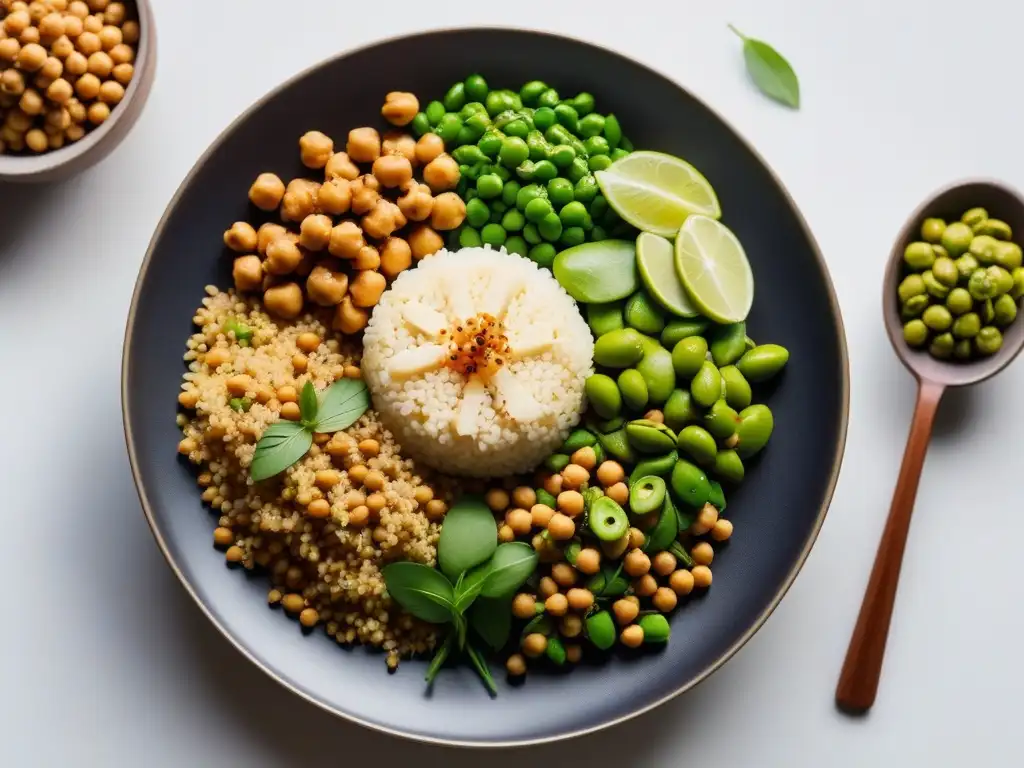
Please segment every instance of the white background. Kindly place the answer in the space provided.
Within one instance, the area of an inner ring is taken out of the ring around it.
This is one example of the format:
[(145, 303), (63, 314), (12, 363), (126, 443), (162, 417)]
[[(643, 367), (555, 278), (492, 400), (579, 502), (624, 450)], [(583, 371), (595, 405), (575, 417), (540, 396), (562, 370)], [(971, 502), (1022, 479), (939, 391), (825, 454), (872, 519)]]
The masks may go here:
[[(884, 259), (903, 218), (938, 185), (965, 175), (993, 175), (1023, 187), (1020, 32), (1024, 6), (1004, 0), (865, 0), (855, 3), (789, 0), (540, 3), (316, 0), (154, 0), (160, 47), (156, 86), (135, 131), (105, 163), (71, 182), (42, 189), (0, 188), (0, 590), (0, 763), (9, 766), (405, 765), (514, 766), (557, 760), (562, 764), (739, 767), (1022, 765), (1018, 723), (1024, 596), (1020, 568), (1024, 521), (1016, 491), (1024, 470), (1019, 436), (1024, 364), (971, 391), (951, 392), (943, 403), (917, 504), (878, 703), (867, 719), (849, 720), (832, 708), (834, 686), (889, 502), (912, 406), (913, 381), (896, 360), (882, 331), (880, 286)], [(818, 237), (836, 284), (847, 328), (853, 381), (849, 439), (841, 480), (821, 536), (796, 584), (769, 622), (738, 656), (696, 690), (649, 715), (583, 741), (486, 755), (426, 747), (377, 734), (335, 719), (284, 691), (228, 646), (185, 595), (156, 549), (137, 502), (126, 461), (119, 406), (121, 340), (131, 292), (150, 235), (177, 185), (204, 149), (236, 115), (273, 86), (324, 57), (378, 38), (440, 25), (529, 25), (602, 43), (665, 72), (711, 104), (755, 144), (784, 180)], [(739, 42), (725, 23), (777, 45), (800, 75), (805, 107), (794, 113), (761, 98), (745, 76)]]

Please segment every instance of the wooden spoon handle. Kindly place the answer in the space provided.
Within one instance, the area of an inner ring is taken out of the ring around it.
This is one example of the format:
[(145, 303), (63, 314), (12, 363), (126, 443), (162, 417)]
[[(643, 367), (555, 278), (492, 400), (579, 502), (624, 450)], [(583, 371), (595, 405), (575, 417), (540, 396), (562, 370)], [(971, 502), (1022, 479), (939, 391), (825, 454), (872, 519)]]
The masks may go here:
[(922, 469), (938, 405), (944, 390), (943, 385), (923, 380), (920, 385), (912, 423), (887, 522), (878, 547), (874, 564), (855, 628), (852, 635), (836, 691), (836, 703), (841, 709), (853, 713), (862, 713), (869, 709), (875, 701), (905, 545)]

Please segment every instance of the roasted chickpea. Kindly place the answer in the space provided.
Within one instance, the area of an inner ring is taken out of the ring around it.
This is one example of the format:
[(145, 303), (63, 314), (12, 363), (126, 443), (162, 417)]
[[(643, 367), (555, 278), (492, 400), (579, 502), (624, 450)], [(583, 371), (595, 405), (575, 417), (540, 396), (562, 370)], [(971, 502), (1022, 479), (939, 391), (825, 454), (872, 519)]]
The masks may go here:
[(106, 52), (100, 51), (90, 55), (87, 60), (87, 71), (102, 79), (109, 76), (113, 68), (114, 64), (110, 56)]
[(527, 668), (524, 657), (520, 654), (511, 654), (506, 661), (506, 671), (510, 677), (520, 677), (526, 674)]
[(76, 124), (71, 126), (65, 131), (65, 135), (68, 140), (73, 142), (82, 139), (85, 134), (85, 128), (80, 124)]
[(47, 52), (42, 46), (37, 43), (29, 43), (22, 46), (17, 56), (17, 67), (23, 71), (30, 72), (36, 72), (43, 66), (47, 58)]
[(566, 596), (560, 593), (556, 593), (548, 597), (545, 601), (545, 611), (550, 615), (557, 617), (564, 616), (568, 611), (568, 601)]
[(56, 104), (65, 105), (73, 98), (73, 87), (67, 80), (60, 78), (54, 81), (47, 89), (46, 94), (48, 99)]
[(705, 565), (696, 565), (691, 570), (692, 575), (695, 587), (702, 588), (706, 588), (710, 586), (712, 582), (712, 573), (709, 567)]
[(419, 101), (414, 94), (406, 92), (389, 92), (386, 96), (381, 112), (382, 116), (389, 122), (398, 126), (404, 126), (411, 122), (419, 110)]
[(356, 179), (360, 174), (358, 167), (352, 162), (347, 153), (342, 152), (333, 154), (325, 165), (325, 178), (329, 180), (337, 178), (342, 178), (351, 181)]
[(0, 61), (13, 62), (17, 57), (21, 46), (17, 39), (13, 38), (4, 38), (0, 40)]
[(257, 233), (249, 223), (240, 221), (234, 223), (231, 228), (225, 231), (223, 238), (225, 245), (232, 250), (243, 253), (248, 253), (254, 251), (257, 246)]
[(351, 203), (351, 186), (349, 181), (340, 177), (329, 180), (322, 185), (319, 191), (317, 200), (318, 208), (327, 214), (336, 215), (344, 214), (349, 210)]
[(439, 195), (434, 199), (431, 214), (431, 225), (438, 230), (449, 230), (454, 229), (461, 225), (465, 219), (466, 213), (465, 203), (455, 192), (447, 192)]
[(513, 615), (521, 619), (532, 619), (536, 614), (536, 599), (532, 594), (524, 593), (518, 593), (513, 601), (512, 608)]
[(68, 15), (64, 17), (65, 27), (65, 35), (71, 39), (77, 38), (84, 31), (84, 25), (81, 17)]
[(355, 307), (350, 296), (346, 295), (337, 306), (332, 326), (343, 333), (348, 334), (354, 334), (364, 329), (369, 322), (369, 313), (363, 309)]
[(625, 646), (631, 648), (638, 648), (643, 644), (644, 636), (644, 632), (641, 626), (634, 624), (623, 629), (620, 634), (620, 642)]
[(507, 543), (515, 540), (515, 535), (511, 528), (506, 524), (501, 524), (498, 529), (498, 540), (502, 543)]
[[(87, 73), (88, 63), (87, 58), (81, 52), (76, 51), (67, 56), (64, 62), (64, 72), (74, 77), (79, 77)], [(96, 93), (98, 93), (98, 84), (96, 88)]]
[(423, 170), (423, 180), (435, 194), (447, 190), (454, 189), (460, 178), (460, 174), (457, 162), (449, 155), (445, 153), (438, 156), (428, 163)]
[(377, 270), (380, 265), (380, 258), (378, 250), (375, 246), (369, 244), (361, 248), (355, 259), (354, 258), (351, 263), (353, 269), (361, 271), (368, 270)]
[(537, 633), (531, 633), (524, 638), (522, 642), (522, 650), (525, 655), (532, 658), (540, 657), (546, 651), (548, 641), (544, 634)]
[(673, 589), (666, 587), (659, 587), (652, 598), (652, 602), (655, 608), (663, 613), (667, 613), (671, 611), (676, 607), (678, 600), (676, 593)]
[(80, 123), (86, 120), (87, 114), (85, 106), (76, 98), (72, 97), (68, 99), (64, 106), (68, 111), (73, 123)]
[(50, 137), (58, 135), (63, 136), (63, 132), (71, 125), (71, 119), (70, 114), (67, 109), (60, 107), (47, 110), (44, 120), (44, 130)]
[(16, 37), (32, 24), (32, 20), (27, 10), (19, 9), (9, 13), (3, 21), (4, 30), (10, 37)]
[(600, 553), (597, 549), (587, 547), (580, 550), (577, 556), (576, 568), (581, 572), (588, 575), (593, 575), (599, 571), (601, 558)]
[(280, 213), (282, 220), (287, 221), (300, 222), (308, 216), (316, 212), (316, 202), (320, 184), (306, 179), (298, 178), (289, 182), (282, 198)]
[(639, 529), (635, 527), (631, 527), (629, 531), (629, 549), (637, 549), (642, 547), (645, 541), (645, 534)]
[(623, 506), (628, 502), (629, 494), (628, 486), (623, 482), (619, 482), (609, 487), (605, 491), (605, 495), (610, 498), (621, 506)]
[(334, 144), (332, 139), (320, 131), (309, 131), (302, 136), (299, 141), (301, 162), (307, 167), (314, 169), (324, 168), (333, 154)]
[(602, 541), (600, 544), (602, 551), (606, 556), (612, 559), (618, 559), (629, 547), (629, 538), (628, 533), (617, 539), (610, 541)]
[(101, 84), (99, 95), (100, 102), (110, 105), (116, 105), (123, 99), (125, 92), (124, 87), (119, 83), (113, 80), (107, 80)]
[(380, 273), (371, 270), (367, 270), (358, 273), (351, 283), (349, 290), (353, 303), (357, 307), (371, 307), (376, 305), (386, 287), (386, 280)]
[(88, 18), (83, 24), (84, 30), (75, 40), (76, 47), (83, 55), (88, 56), (98, 51), (102, 50), (102, 44), (98, 35), (94, 30), (96, 25), (90, 23)]
[(33, 27), (29, 27), (23, 31), (19, 37), (19, 41), (23, 46), (29, 44), (39, 44), (41, 41), (41, 36), (37, 28)]
[(277, 223), (267, 222), (260, 226), (257, 232), (257, 250), (260, 254), (265, 255), (270, 243), (278, 238), (290, 234), (284, 227)]
[(441, 137), (434, 133), (426, 133), (417, 141), (415, 149), (416, 159), (419, 164), (425, 166), (444, 153), (444, 142)]
[(570, 459), (572, 463), (570, 466), (575, 465), (581, 467), (588, 472), (594, 469), (596, 462), (596, 453), (593, 448), (588, 446), (577, 450), (571, 455)]
[(624, 560), (624, 569), (627, 574), (634, 577), (638, 577), (648, 573), (651, 567), (651, 562), (647, 554), (639, 550), (631, 550), (626, 556)]
[(350, 131), (347, 138), (346, 152), (353, 162), (373, 163), (380, 155), (381, 149), (381, 140), (378, 131), (371, 127), (362, 127)]
[(590, 590), (582, 588), (570, 588), (567, 593), (567, 597), (570, 608), (575, 611), (582, 612), (588, 610), (593, 604), (595, 599), (593, 594)]
[(575, 464), (570, 464), (562, 470), (563, 487), (572, 490), (580, 488), (583, 484), (588, 482), (590, 478), (589, 472), (582, 466)]
[(303, 304), (303, 296), (301, 288), (293, 281), (268, 288), (265, 292), (263, 302), (268, 312), (284, 319), (294, 319), (301, 313)]
[(24, 92), (25, 88), (24, 76), (18, 71), (14, 69), (8, 69), (0, 73), (0, 92), (11, 95), (18, 96)]
[(403, 188), (403, 195), (399, 197), (397, 202), (400, 209), (407, 218), (412, 221), (423, 221), (429, 217), (433, 209), (434, 200), (429, 187), (411, 180)]
[(44, 109), (44, 103), (42, 98), (36, 90), (29, 88), (24, 91), (19, 102), (20, 109), (27, 115), (36, 116), (42, 113)]
[[(74, 45), (67, 35), (61, 35), (50, 46), (51, 52), (54, 56), (63, 61), (71, 55), (74, 51)], [(1, 54), (0, 58), (3, 58)]]
[(61, 13), (49, 13), (38, 21), (38, 28), (41, 36), (53, 39), (58, 38), (64, 34), (64, 22)]
[(48, 147), (48, 139), (44, 131), (37, 129), (32, 129), (25, 134), (25, 142), (29, 149), (38, 153), (44, 152)]
[(261, 173), (249, 189), (249, 200), (260, 209), (266, 211), (275, 210), (281, 203), (286, 191), (284, 183), (275, 173)]
[(63, 133), (48, 133), (48, 145), (49, 149), (53, 150), (61, 148), (64, 145), (65, 137)]
[[(120, 2), (110, 2), (103, 14), (103, 18), (106, 23), (112, 25), (119, 26), (123, 24), (127, 13), (125, 4)], [(51, 0), (51, 6), (53, 4)]]
[(322, 264), (314, 267), (306, 281), (306, 290), (311, 301), (322, 306), (334, 306), (340, 303), (342, 299), (346, 294), (348, 289), (348, 276), (343, 272), (335, 270), (326, 265)]
[(267, 272), (274, 275), (285, 275), (294, 271), (302, 259), (302, 253), (292, 233), (278, 238), (267, 247), (266, 258), (264, 267)]
[(729, 520), (719, 519), (715, 523), (710, 532), (711, 537), (716, 541), (723, 542), (727, 540), (732, 536), (733, 530), (733, 525)]
[(634, 594), (639, 597), (649, 597), (654, 595), (658, 588), (657, 582), (651, 574), (648, 573), (641, 576), (633, 582), (633, 586)]
[(607, 488), (618, 483), (623, 481), (625, 477), (625, 472), (622, 466), (618, 462), (610, 460), (606, 460), (597, 468), (597, 478), (601, 485)]
[(398, 188), (412, 179), (413, 171), (411, 163), (406, 157), (399, 155), (382, 155), (374, 161), (372, 168), (373, 174), (384, 188)]
[(112, 71), (112, 76), (120, 83), (124, 86), (127, 86), (130, 82), (134, 74), (134, 68), (132, 64), (128, 63), (121, 63), (115, 65)]
[(634, 621), (639, 613), (639, 607), (636, 603), (623, 599), (619, 599), (613, 604), (612, 610), (618, 623), (623, 626), (627, 626)]
[(714, 550), (711, 544), (705, 541), (701, 541), (694, 545), (691, 550), (691, 555), (695, 563), (705, 566), (710, 565), (714, 557)]
[(532, 487), (521, 485), (514, 488), (511, 496), (512, 502), (517, 506), (526, 509), (531, 508), (536, 502), (536, 494)]
[(322, 214), (311, 214), (303, 219), (300, 226), (299, 245), (311, 251), (320, 251), (326, 248), (331, 236), (332, 226), (332, 221), (329, 216)]
[(577, 490), (565, 490), (558, 494), (557, 499), (558, 510), (571, 517), (575, 517), (581, 514), (584, 510), (585, 505), (583, 496)]
[(576, 583), (577, 577), (577, 572), (572, 566), (564, 562), (553, 564), (551, 571), (551, 578), (561, 587), (571, 587)]
[(344, 221), (332, 228), (328, 249), (331, 254), (338, 257), (349, 259), (354, 259), (366, 244), (362, 229), (354, 221)]
[(533, 526), (540, 528), (546, 528), (555, 512), (552, 508), (544, 504), (536, 504), (531, 507), (530, 512)]
[(87, 118), (93, 125), (99, 125), (106, 121), (109, 117), (111, 112), (110, 107), (106, 104), (102, 102), (94, 102), (87, 108)]
[(553, 579), (547, 576), (541, 578), (538, 587), (538, 592), (541, 599), (545, 600), (552, 595), (558, 593), (558, 585)]
[(524, 536), (530, 533), (531, 529), (531, 517), (529, 512), (523, 509), (518, 508), (508, 509), (505, 515), (505, 522), (513, 531), (518, 536)]
[(412, 262), (412, 253), (409, 244), (403, 238), (391, 236), (387, 239), (379, 251), (380, 271), (387, 279), (393, 280), (403, 271), (409, 268)]
[(52, 82), (61, 76), (63, 72), (63, 64), (61, 60), (54, 56), (48, 56), (39, 71), (38, 75)]
[(128, 20), (122, 26), (122, 31), (125, 44), (133, 45), (139, 42), (140, 36), (140, 27), (138, 22), (133, 20)]
[(675, 557), (671, 552), (663, 551), (655, 555), (652, 561), (652, 568), (657, 575), (662, 576), (668, 576), (676, 570), (677, 562)]
[(262, 263), (258, 256), (252, 255), (244, 255), (236, 258), (233, 263), (232, 274), (236, 289), (240, 291), (253, 291), (259, 289), (262, 283), (263, 277)]
[(380, 183), (371, 173), (359, 177), (350, 184), (351, 196), (350, 208), (354, 214), (363, 215), (373, 210), (380, 199), (379, 191)]
[(384, 134), (382, 138), (382, 156), (400, 156), (406, 158), (410, 163), (412, 167), (416, 167), (416, 152), (415, 154), (416, 141), (414, 137), (407, 133), (399, 131), (389, 131)]
[(694, 587), (695, 582), (693, 574), (689, 570), (681, 569), (672, 573), (669, 578), (669, 586), (677, 595), (682, 596), (690, 594)]
[(120, 28), (112, 25), (104, 25), (97, 34), (104, 51), (109, 51), (123, 42), (123, 34)]
[(575, 534), (575, 524), (571, 518), (561, 513), (554, 513), (548, 522), (547, 530), (555, 540), (564, 541), (572, 538)]
[(407, 220), (397, 205), (389, 200), (380, 198), (372, 211), (363, 216), (361, 223), (364, 233), (376, 239), (382, 239), (387, 237), (397, 230), (405, 226)]
[(408, 242), (410, 246), (413, 258), (417, 261), (442, 249), (444, 245), (442, 237), (433, 229), (429, 225), (421, 224), (411, 230), (408, 236)]

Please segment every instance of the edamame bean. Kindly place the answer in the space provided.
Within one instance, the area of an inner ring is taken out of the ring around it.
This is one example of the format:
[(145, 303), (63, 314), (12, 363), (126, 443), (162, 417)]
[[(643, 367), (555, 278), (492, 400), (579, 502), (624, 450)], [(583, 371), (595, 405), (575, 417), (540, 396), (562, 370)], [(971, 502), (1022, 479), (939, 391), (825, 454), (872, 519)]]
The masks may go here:
[(1011, 239), (1012, 235), (1012, 231), (1009, 225), (1005, 222), (999, 219), (989, 218), (972, 227), (975, 234), (984, 235), (988, 235), (999, 240), (1007, 241)]
[(994, 319), (994, 304), (992, 299), (987, 299), (978, 305), (977, 309), (983, 325), (991, 324)]
[(926, 293), (927, 289), (922, 275), (912, 274), (903, 279), (898, 287), (898, 296), (901, 302), (906, 302), (912, 297)]
[[(510, 122), (503, 128), (503, 132), (509, 137), (515, 137), (524, 140), (528, 136), (531, 129), (529, 124), (524, 119), (517, 119)], [(529, 156), (528, 149), (524, 159)]]
[(935, 260), (935, 255), (929, 243), (925, 242), (912, 242), (906, 246), (904, 253), (904, 262), (912, 269), (918, 271), (930, 268)]
[(431, 130), (431, 124), (425, 112), (418, 112), (411, 123), (411, 129), (417, 138), (422, 136)]
[(484, 243), (496, 247), (501, 245), (505, 242), (507, 235), (506, 231), (500, 224), (494, 223), (489, 223), (482, 228), (481, 233), (481, 238)]
[(525, 218), (522, 213), (515, 208), (513, 208), (503, 213), (500, 224), (508, 232), (519, 232), (525, 227)]
[(961, 315), (970, 311), (973, 306), (973, 301), (968, 291), (961, 287), (952, 289), (946, 300), (946, 306), (953, 315)]
[(625, 429), (621, 428), (614, 431), (598, 435), (599, 442), (607, 454), (620, 461), (632, 464), (636, 461), (635, 455), (626, 437)]
[(912, 297), (905, 302), (901, 309), (901, 318), (906, 321), (914, 318), (920, 315), (929, 304), (929, 298), (926, 294)]
[(532, 177), (542, 182), (546, 182), (558, 176), (558, 170), (554, 164), (548, 160), (541, 160), (534, 164)]
[(687, 425), (699, 421), (701, 415), (693, 400), (691, 393), (688, 389), (675, 389), (666, 402), (662, 410), (666, 425), (678, 432)]
[[(705, 360), (694, 376), (690, 384), (690, 391), (695, 402), (704, 407), (709, 408), (721, 397), (722, 385), (721, 376), (717, 368), (712, 362)], [(748, 374), (744, 373), (747, 378), (751, 378)]]
[(749, 406), (739, 413), (739, 423), (736, 430), (737, 444), (735, 449), (741, 459), (749, 458), (764, 448), (771, 436), (774, 428), (774, 420), (772, 412), (768, 406), (761, 404)]
[(538, 107), (545, 107), (554, 108), (559, 104), (561, 100), (557, 91), (552, 88), (548, 88), (547, 90), (541, 93), (537, 100)]
[(962, 360), (968, 360), (972, 355), (973, 349), (971, 340), (967, 339), (963, 339), (955, 342), (953, 353), (954, 358)]
[(679, 341), (672, 350), (672, 356), (673, 366), (677, 375), (680, 380), (689, 380), (694, 377), (706, 360), (708, 349), (707, 341), (700, 336), (690, 336)]
[[(541, 196), (543, 193), (543, 188), (538, 185), (529, 185), (528, 187), (524, 187), (517, 198), (517, 205), (524, 213), (527, 220), (539, 224), (544, 218), (552, 213), (552, 205), (546, 198)], [(530, 199), (525, 206), (521, 205), (524, 195)], [(536, 193), (530, 193), (523, 195), (527, 190), (537, 189)]]
[(507, 206), (512, 207), (516, 205), (518, 194), (521, 189), (521, 184), (517, 181), (512, 179), (505, 182), (503, 186), (501, 198), (502, 202)]
[(988, 235), (978, 235), (973, 238), (967, 252), (977, 258), (977, 263), (986, 265), (992, 263), (994, 259), (994, 255), (999, 243), (996, 239)]
[(981, 327), (981, 319), (977, 313), (971, 312), (957, 318), (952, 325), (952, 334), (957, 339), (967, 339), (972, 338), (977, 335)]
[(1022, 265), (1022, 251), (1020, 246), (1012, 242), (997, 242), (992, 252), (992, 260), (997, 265), (1011, 271)]
[(556, 178), (547, 182), (547, 196), (553, 206), (561, 208), (574, 201), (573, 184), (565, 178)]
[(929, 346), (929, 353), (938, 359), (949, 359), (952, 355), (955, 344), (952, 334), (947, 332), (935, 337)]
[(443, 102), (445, 109), (449, 112), (457, 112), (463, 107), (466, 102), (465, 86), (462, 82), (453, 84), (444, 97)]
[(520, 98), (525, 105), (534, 106), (542, 93), (549, 88), (543, 81), (535, 80), (524, 84), (520, 90)]
[(581, 117), (588, 115), (594, 111), (595, 107), (595, 99), (593, 95), (588, 92), (580, 92), (576, 97), (572, 99), (570, 103)]
[(568, 104), (563, 103), (554, 107), (555, 116), (558, 123), (574, 134), (579, 132), (579, 116), (576, 110)]
[(568, 168), (576, 157), (576, 152), (569, 144), (559, 144), (550, 148), (546, 159), (550, 160), (557, 168), (563, 169)]
[(561, 453), (556, 453), (548, 457), (545, 461), (544, 466), (552, 472), (556, 473), (560, 472), (572, 462), (568, 455)]
[(745, 475), (744, 465), (738, 454), (735, 450), (727, 449), (718, 452), (716, 456), (714, 466), (712, 470), (715, 475), (723, 480), (736, 484), (742, 483)]
[(739, 422), (738, 414), (723, 398), (715, 401), (706, 414), (704, 420), (705, 425), (709, 432), (719, 439), (726, 440), (735, 433)]
[(437, 126), (441, 121), (445, 115), (446, 111), (444, 104), (440, 101), (434, 100), (429, 103), (425, 109), (425, 113), (431, 126)]
[(670, 353), (659, 346), (646, 349), (643, 358), (635, 367), (641, 374), (647, 384), (650, 404), (658, 406), (666, 402), (675, 388), (675, 376)]
[(1017, 267), (1012, 272), (1012, 276), (1014, 281), (1014, 285), (1009, 294), (1015, 299), (1019, 299), (1024, 293), (1024, 269)]
[(475, 102), (481, 102), (485, 99), (489, 89), (485, 79), (479, 74), (472, 74), (465, 79), (464, 84), (464, 92), (467, 98)]
[(969, 253), (961, 256), (955, 261), (958, 270), (960, 282), (966, 282), (974, 271), (979, 268), (980, 264), (977, 258), (973, 254)]
[(589, 174), (583, 176), (575, 182), (574, 193), (575, 199), (585, 205), (591, 204), (598, 194), (599, 190), (595, 177)]
[(1002, 347), (1002, 334), (997, 328), (990, 326), (986, 326), (979, 331), (974, 341), (975, 346), (979, 353), (986, 356), (994, 354)]
[(649, 335), (657, 335), (664, 329), (666, 321), (663, 311), (643, 290), (639, 290), (627, 299), (624, 308), (624, 317), (627, 325)]
[(948, 257), (941, 257), (936, 259), (931, 268), (932, 273), (939, 282), (950, 288), (956, 286), (959, 278), (959, 273), (954, 261)]
[(591, 241), (599, 241), (608, 239), (609, 235), (603, 227), (598, 226), (594, 226), (590, 232), (590, 237)]
[(642, 411), (646, 406), (648, 399), (647, 385), (639, 371), (629, 368), (620, 373), (617, 382), (624, 404), (628, 410), (637, 411)]
[(1011, 274), (1006, 269), (994, 264), (986, 268), (986, 273), (992, 284), (995, 294), (991, 298), (1005, 294), (1013, 288), (1013, 279)]
[(593, 374), (586, 379), (585, 390), (590, 405), (599, 416), (608, 419), (618, 416), (622, 409), (622, 401), (621, 394), (615, 381), (605, 374)]
[(471, 227), (480, 228), (489, 221), (490, 211), (486, 203), (480, 197), (469, 200), (466, 204), (466, 221)]
[(665, 425), (645, 419), (636, 419), (626, 424), (625, 428), (627, 438), (631, 446), (641, 453), (659, 455), (663, 455), (676, 447), (677, 435)]
[(523, 229), (522, 234), (527, 243), (532, 246), (540, 244), (543, 241), (535, 224), (531, 222), (527, 222)]
[(972, 273), (968, 281), (967, 288), (972, 298), (978, 301), (982, 301), (992, 298), (996, 295), (996, 289), (989, 275), (985, 269), (979, 268)]
[(968, 209), (961, 217), (961, 221), (971, 227), (973, 227), (985, 221), (988, 217), (988, 213), (985, 208), (979, 207)]
[(559, 212), (559, 216), (564, 226), (568, 227), (581, 226), (588, 216), (586, 207), (581, 202), (573, 201), (564, 205)]
[(479, 163), (485, 163), (489, 160), (476, 145), (471, 144), (458, 147), (452, 151), (452, 157), (461, 165), (473, 165)]
[(927, 293), (938, 299), (943, 300), (948, 296), (949, 291), (949, 287), (939, 282), (930, 270), (920, 274), (925, 285)]
[(974, 234), (969, 226), (962, 222), (953, 222), (947, 226), (943, 233), (941, 241), (941, 245), (945, 248), (949, 255), (955, 258), (967, 251), (973, 238)]
[(749, 383), (735, 365), (729, 365), (719, 369), (725, 386), (725, 399), (732, 408), (743, 409), (750, 405), (752, 398), (752, 391)]
[(731, 364), (738, 360), (745, 351), (746, 327), (744, 322), (716, 326), (711, 329), (710, 338), (710, 349), (713, 361), (720, 367)]
[(699, 509), (707, 502), (712, 490), (705, 472), (693, 463), (683, 459), (679, 459), (673, 468), (670, 480), (670, 484), (676, 499), (690, 507)]
[[(581, 179), (589, 175), (589, 167), (586, 159), (578, 156), (572, 162), (566, 172), (566, 175), (572, 182), (577, 183)], [(577, 193), (577, 199), (580, 199), (578, 195)]]
[(486, 132), (478, 141), (478, 147), (484, 155), (490, 158), (495, 158), (499, 153), (503, 140), (503, 136), (495, 132)]
[(609, 154), (611, 150), (607, 140), (602, 136), (592, 136), (583, 142), (587, 156), (601, 155), (605, 155)]
[(704, 333), (709, 324), (707, 320), (701, 319), (675, 320), (670, 321), (662, 332), (661, 337), (661, 343), (667, 349), (674, 349), (675, 345), (684, 338), (692, 336), (698, 336)]
[(627, 368), (633, 366), (643, 358), (644, 352), (641, 334), (632, 328), (623, 328), (605, 333), (598, 338), (594, 346), (594, 362), (601, 366), (617, 368)]
[(586, 305), (587, 321), (596, 339), (604, 335), (624, 328), (624, 322), (621, 302)]
[(554, 111), (550, 107), (542, 106), (535, 110), (533, 117), (535, 129), (543, 133), (549, 128), (556, 123), (556, 119)]
[(539, 243), (531, 247), (527, 256), (541, 267), (550, 268), (557, 254), (556, 249), (549, 243)]
[(1008, 294), (1004, 294), (994, 301), (994, 315), (993, 322), (998, 327), (1004, 328), (1012, 323), (1016, 318), (1018, 310), (1015, 300)]
[(933, 305), (926, 308), (922, 316), (922, 320), (929, 329), (940, 333), (949, 329), (953, 322), (951, 314), (945, 306), (939, 305)]
[(620, 124), (617, 118), (614, 114), (608, 114), (605, 118), (603, 134), (610, 147), (614, 148), (618, 147), (622, 137), (622, 133)]
[(928, 328), (921, 319), (913, 319), (905, 324), (903, 328), (903, 336), (905, 341), (909, 346), (917, 348), (922, 346), (927, 342), (929, 335)]
[(921, 235), (922, 239), (930, 243), (937, 243), (941, 242), (941, 238), (947, 224), (941, 218), (926, 218), (922, 224), (921, 231)]
[(775, 376), (788, 363), (789, 353), (784, 346), (773, 344), (764, 344), (746, 352), (735, 365), (749, 382), (763, 382)]
[(717, 445), (715, 439), (710, 432), (700, 426), (690, 424), (679, 432), (677, 442), (678, 449), (688, 455), (697, 463), (704, 466), (710, 466), (714, 464), (714, 460), (717, 453)]

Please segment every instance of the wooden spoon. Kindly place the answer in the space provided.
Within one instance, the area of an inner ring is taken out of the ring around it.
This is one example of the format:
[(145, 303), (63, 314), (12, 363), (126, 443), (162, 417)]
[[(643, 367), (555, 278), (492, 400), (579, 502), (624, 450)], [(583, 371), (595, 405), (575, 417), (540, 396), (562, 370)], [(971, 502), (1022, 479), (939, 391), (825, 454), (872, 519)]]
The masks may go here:
[(836, 703), (839, 708), (850, 713), (865, 713), (875, 701), (905, 545), (921, 473), (939, 401), (947, 387), (975, 384), (997, 374), (1016, 357), (1024, 344), (1024, 314), (1005, 330), (1002, 348), (994, 355), (965, 362), (936, 360), (924, 350), (914, 350), (904, 342), (896, 288), (903, 277), (902, 258), (907, 244), (920, 238), (920, 225), (927, 216), (954, 221), (967, 209), (978, 206), (986, 208), (991, 217), (1001, 219), (1011, 225), (1017, 238), (1024, 234), (1024, 200), (1017, 191), (995, 181), (971, 180), (942, 189), (913, 213), (898, 236), (889, 257), (883, 287), (883, 314), (888, 335), (898, 357), (918, 381), (918, 394), (911, 427), (890, 510), (836, 690)]

